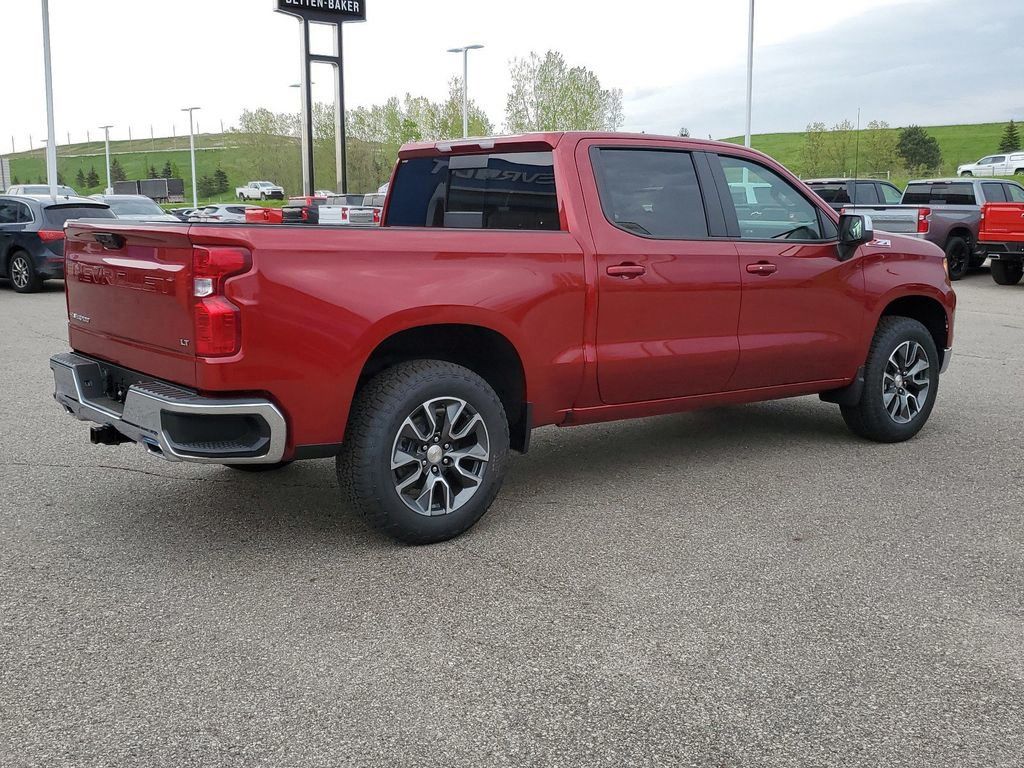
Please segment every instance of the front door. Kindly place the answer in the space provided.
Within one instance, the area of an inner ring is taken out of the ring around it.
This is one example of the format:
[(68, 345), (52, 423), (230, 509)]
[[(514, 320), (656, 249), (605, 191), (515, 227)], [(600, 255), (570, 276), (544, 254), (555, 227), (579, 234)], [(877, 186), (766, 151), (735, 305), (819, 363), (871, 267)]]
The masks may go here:
[[(611, 404), (656, 400), (723, 391), (738, 361), (737, 325), (741, 289), (736, 248), (730, 241), (711, 237), (704, 202), (707, 192), (698, 180), (694, 154), (671, 149), (637, 148), (614, 144), (590, 149), (589, 156), (595, 170), (599, 200), (587, 201), (596, 253), (598, 303), (596, 336), (598, 385), (602, 401)], [(716, 200), (718, 220), (722, 217), (720, 204)]]
[(734, 210), (726, 210), (727, 219), (735, 214), (739, 235), (735, 241), (744, 293), (738, 326), (739, 362), (728, 389), (739, 390), (853, 377), (862, 360), (858, 360), (866, 313), (863, 304), (863, 275), (859, 259), (838, 260), (837, 229), (832, 219), (794, 184), (766, 166), (738, 157), (719, 155), (722, 172), (731, 191)]

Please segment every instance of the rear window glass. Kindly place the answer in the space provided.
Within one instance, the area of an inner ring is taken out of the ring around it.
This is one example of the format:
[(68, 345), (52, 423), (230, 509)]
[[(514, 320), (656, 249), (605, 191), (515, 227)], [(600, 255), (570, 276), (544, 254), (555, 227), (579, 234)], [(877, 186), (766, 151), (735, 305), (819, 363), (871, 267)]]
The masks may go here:
[(902, 204), (913, 205), (926, 205), (932, 201), (931, 196), (932, 185), (928, 184), (911, 184), (907, 186), (902, 199)]
[(829, 203), (847, 203), (851, 202), (847, 191), (847, 184), (810, 184), (810, 188), (820, 196), (824, 200)]
[(595, 155), (602, 207), (608, 220), (617, 227), (633, 234), (660, 239), (678, 239), (707, 238), (708, 228), (701, 193), (692, 157), (685, 152), (641, 149), (601, 149)]
[(974, 205), (976, 202), (973, 185), (969, 183), (938, 183), (934, 184), (909, 184), (902, 200), (903, 204), (917, 205), (938, 204), (961, 205)]
[(552, 155), (549, 151), (413, 158), (400, 161), (389, 207), (388, 226), (532, 230), (559, 230), (560, 226)]
[(46, 208), (44, 212), (44, 223), (46, 227), (54, 229), (62, 229), (67, 221), (76, 219), (97, 218), (115, 218), (114, 214), (107, 206), (82, 206), (63, 206)]

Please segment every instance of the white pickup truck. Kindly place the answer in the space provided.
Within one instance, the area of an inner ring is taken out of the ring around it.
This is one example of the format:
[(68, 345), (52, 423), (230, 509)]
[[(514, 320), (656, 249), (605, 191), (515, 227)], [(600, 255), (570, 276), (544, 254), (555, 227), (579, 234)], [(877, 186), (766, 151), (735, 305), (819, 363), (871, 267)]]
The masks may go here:
[(278, 199), (283, 200), (285, 196), (284, 188), (269, 181), (251, 181), (245, 186), (236, 188), (236, 195), (239, 200), (257, 200)]

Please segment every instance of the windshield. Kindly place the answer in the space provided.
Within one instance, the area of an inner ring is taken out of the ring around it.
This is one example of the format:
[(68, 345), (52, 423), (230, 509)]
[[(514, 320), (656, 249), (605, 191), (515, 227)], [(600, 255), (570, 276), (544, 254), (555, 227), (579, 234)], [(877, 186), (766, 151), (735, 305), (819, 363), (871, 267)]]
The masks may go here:
[(164, 212), (156, 203), (149, 199), (134, 199), (130, 200), (112, 200), (108, 201), (111, 208), (117, 216), (141, 215), (163, 215)]

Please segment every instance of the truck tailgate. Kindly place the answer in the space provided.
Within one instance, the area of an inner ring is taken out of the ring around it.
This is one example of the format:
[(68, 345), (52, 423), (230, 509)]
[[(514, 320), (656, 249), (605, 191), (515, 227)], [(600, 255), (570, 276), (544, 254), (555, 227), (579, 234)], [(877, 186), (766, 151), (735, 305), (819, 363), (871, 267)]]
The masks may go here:
[(844, 206), (842, 210), (846, 213), (866, 215), (871, 217), (874, 230), (898, 234), (913, 234), (918, 232), (919, 206), (857, 206)]
[(1024, 242), (1024, 203), (988, 203), (983, 206), (978, 239), (982, 242)]
[(192, 341), (195, 335), (192, 305), (192, 248), (188, 235), (191, 224), (164, 224), (99, 220), (80, 220), (69, 224), (66, 231), (66, 283), (70, 344), (75, 351), (108, 360), (125, 367), (188, 386), (194, 386), (196, 377), (195, 358)]

